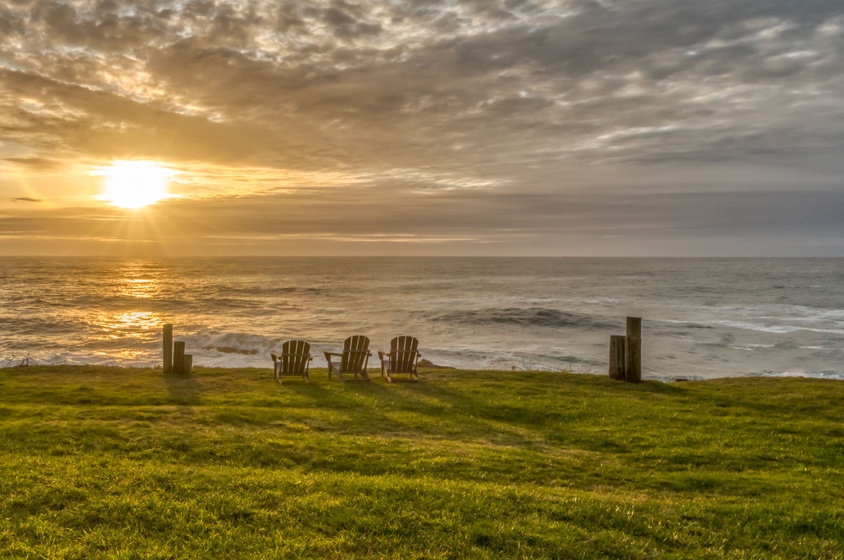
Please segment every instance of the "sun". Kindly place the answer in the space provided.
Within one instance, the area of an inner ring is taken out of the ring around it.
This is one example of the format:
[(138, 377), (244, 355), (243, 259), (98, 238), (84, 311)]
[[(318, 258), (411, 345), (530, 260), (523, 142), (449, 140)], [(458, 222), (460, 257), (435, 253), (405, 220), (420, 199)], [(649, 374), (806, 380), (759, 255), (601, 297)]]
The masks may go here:
[(137, 209), (145, 207), (172, 196), (168, 190), (169, 183), (175, 172), (156, 162), (150, 161), (114, 161), (110, 166), (99, 169), (92, 174), (103, 176), (103, 191), (97, 198), (105, 201), (114, 206), (127, 209)]

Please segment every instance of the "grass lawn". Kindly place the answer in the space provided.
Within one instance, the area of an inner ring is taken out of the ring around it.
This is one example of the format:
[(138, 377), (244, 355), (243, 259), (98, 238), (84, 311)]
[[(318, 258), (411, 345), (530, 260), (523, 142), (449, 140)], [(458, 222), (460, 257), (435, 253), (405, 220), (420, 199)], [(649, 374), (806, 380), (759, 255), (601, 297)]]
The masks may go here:
[(270, 369), (196, 369), (190, 377), (164, 376), (160, 370), (35, 366), (0, 370), (0, 558), (715, 558), (844, 558), (844, 382), (796, 379), (725, 379), (701, 382), (624, 384), (596, 376), (553, 373), (423, 370), (421, 382), (329, 382), (323, 369), (312, 372), (312, 381), (273, 382)]

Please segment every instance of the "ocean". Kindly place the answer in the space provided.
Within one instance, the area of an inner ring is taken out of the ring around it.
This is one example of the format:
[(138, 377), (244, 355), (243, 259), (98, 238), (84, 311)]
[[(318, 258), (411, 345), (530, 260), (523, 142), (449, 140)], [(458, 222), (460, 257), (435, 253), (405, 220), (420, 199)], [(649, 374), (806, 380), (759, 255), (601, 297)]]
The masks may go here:
[(370, 258), (240, 258), (117, 259), (97, 258), (0, 258), (0, 367), (33, 364), (91, 364), (144, 367), (161, 365), (161, 335), (163, 324), (174, 324), (174, 339), (184, 341), (197, 366), (271, 368), (270, 352), (291, 337), (311, 341), (315, 368), (324, 366), (323, 350), (339, 350), (345, 337), (361, 333), (370, 337), (373, 350), (386, 347), (394, 336), (408, 334), (418, 337), (423, 357), (437, 365), (481, 369), (567, 371), (606, 375), (609, 336), (624, 333), (626, 316), (642, 317), (643, 378), (664, 380), (697, 379), (729, 376), (800, 376), (844, 379), (844, 259)]

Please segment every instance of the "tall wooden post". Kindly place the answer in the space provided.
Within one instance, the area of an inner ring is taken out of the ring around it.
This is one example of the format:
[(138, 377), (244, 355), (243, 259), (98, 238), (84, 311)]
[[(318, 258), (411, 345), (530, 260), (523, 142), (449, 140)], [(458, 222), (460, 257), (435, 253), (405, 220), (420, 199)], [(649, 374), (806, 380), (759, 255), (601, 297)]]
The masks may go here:
[(172, 373), (173, 363), (173, 328), (172, 324), (165, 324), (163, 328), (163, 371), (165, 374)]
[(184, 371), (185, 358), (184, 360), (185, 352), (185, 341), (174, 341), (173, 362), (173, 374), (182, 374)]
[(627, 331), (625, 339), (625, 354), (624, 358), (625, 362), (624, 373), (624, 377), (626, 381), (636, 383), (641, 381), (641, 318), (635, 317), (627, 317)]
[(610, 335), (609, 358), (609, 378), (617, 380), (625, 380), (625, 343), (626, 337), (618, 335)]

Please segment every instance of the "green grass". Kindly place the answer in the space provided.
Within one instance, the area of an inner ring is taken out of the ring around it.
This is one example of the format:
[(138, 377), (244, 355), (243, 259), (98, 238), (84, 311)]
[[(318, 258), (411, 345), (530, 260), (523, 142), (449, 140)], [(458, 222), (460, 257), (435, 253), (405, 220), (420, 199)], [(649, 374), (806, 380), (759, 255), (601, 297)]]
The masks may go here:
[(64, 366), (0, 369), (0, 557), (7, 558), (698, 558), (840, 558), (844, 547), (844, 382), (797, 379), (725, 379), (702, 382), (626, 384), (591, 375), (434, 370), (422, 372), (422, 382), (328, 382), (324, 371), (312, 372), (312, 382), (275, 383), (269, 370), (197, 369), (191, 377), (166, 376), (154, 370)]

